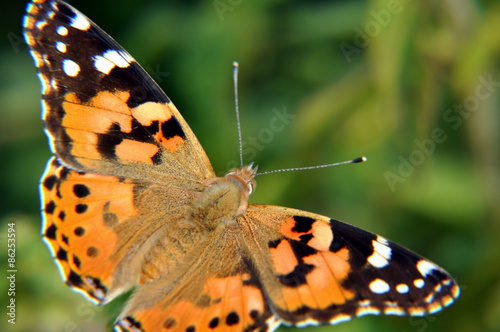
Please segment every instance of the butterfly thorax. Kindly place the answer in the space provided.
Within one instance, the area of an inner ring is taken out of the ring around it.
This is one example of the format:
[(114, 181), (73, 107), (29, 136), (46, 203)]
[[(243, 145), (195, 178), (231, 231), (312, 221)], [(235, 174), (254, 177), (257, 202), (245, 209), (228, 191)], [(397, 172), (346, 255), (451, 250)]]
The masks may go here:
[(205, 183), (204, 191), (193, 200), (192, 205), (192, 219), (209, 231), (213, 231), (219, 227), (232, 227), (236, 226), (236, 218), (245, 213), (248, 203), (248, 197), (252, 192), (255, 185), (254, 177), (257, 169), (250, 164), (239, 169), (231, 170), (223, 177), (219, 177), (208, 179)]

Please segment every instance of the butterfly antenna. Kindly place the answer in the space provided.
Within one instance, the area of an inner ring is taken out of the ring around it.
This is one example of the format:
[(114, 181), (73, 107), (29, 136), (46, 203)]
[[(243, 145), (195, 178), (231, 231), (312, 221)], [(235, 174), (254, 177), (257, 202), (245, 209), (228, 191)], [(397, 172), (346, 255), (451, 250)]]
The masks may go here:
[(238, 73), (239, 65), (237, 61), (233, 61), (233, 76), (234, 86), (235, 104), (235, 108), (237, 123), (239, 146), (240, 167), (243, 167), (242, 144), (242, 138), (240, 122), (239, 110), (238, 97)]
[(351, 160), (340, 162), (329, 164), (315, 166), (303, 167), (295, 168), (281, 169), (268, 171), (257, 173), (256, 172), (256, 177), (257, 175), (261, 175), (275, 173), (287, 172), (294, 171), (311, 170), (330, 167), (342, 165), (346, 164), (350, 164), (359, 163), (367, 161), (366, 157), (363, 156), (358, 158)]

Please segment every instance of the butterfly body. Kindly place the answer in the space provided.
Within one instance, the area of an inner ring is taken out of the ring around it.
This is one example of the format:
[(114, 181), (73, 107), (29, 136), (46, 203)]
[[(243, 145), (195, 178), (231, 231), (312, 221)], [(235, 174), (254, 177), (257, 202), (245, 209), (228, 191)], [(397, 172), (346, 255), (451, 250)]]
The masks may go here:
[(59, 0), (34, 0), (28, 4), (24, 25), (24, 35), (35, 62), (42, 85), (42, 118), (54, 157), (50, 158), (40, 183), (42, 218), (42, 235), (66, 284), (96, 303), (104, 304), (133, 287), (136, 291), (115, 323), (115, 331), (273, 331), (281, 322), (298, 326), (337, 323), (368, 314), (421, 315), (434, 313), (451, 304), (459, 295), (459, 288), (448, 273), (430, 261), (382, 237), (318, 214), (278, 206), (247, 203), (255, 185), (256, 168), (250, 165), (228, 172), (225, 177), (217, 178), (204, 150), (176, 107), (151, 78), (124, 49), (94, 23), (71, 6)]
[(208, 180), (202, 193), (192, 201), (191, 208), (193, 221), (202, 225), (209, 230), (213, 230), (220, 227), (237, 226), (237, 218), (244, 214), (248, 205), (248, 199), (253, 189), (254, 183), (253, 179), (257, 170), (250, 166), (246, 166), (241, 169), (230, 171), (224, 178), (213, 178)]

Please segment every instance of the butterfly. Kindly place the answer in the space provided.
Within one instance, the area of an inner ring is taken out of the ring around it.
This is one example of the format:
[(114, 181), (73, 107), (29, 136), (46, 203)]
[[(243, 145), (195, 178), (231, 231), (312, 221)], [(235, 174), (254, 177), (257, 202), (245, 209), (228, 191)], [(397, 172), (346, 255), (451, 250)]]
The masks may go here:
[(325, 216), (285, 207), (247, 203), (255, 185), (256, 168), (252, 164), (229, 171), (224, 177), (217, 177), (206, 154), (194, 134), (173, 103), (140, 66), (121, 46), (79, 11), (60, 0), (34, 0), (28, 4), (24, 22), (24, 35), (37, 68), (42, 87), (42, 118), (53, 156), (48, 162), (40, 183), (42, 214), (42, 235), (66, 284), (97, 304), (104, 304), (135, 287), (135, 292), (115, 322), (115, 331), (271, 331), (282, 323), (299, 326), (337, 323), (368, 314), (411, 315), (416, 316), (438, 312), (459, 297), (459, 287), (448, 273), (430, 261), (382, 237)]

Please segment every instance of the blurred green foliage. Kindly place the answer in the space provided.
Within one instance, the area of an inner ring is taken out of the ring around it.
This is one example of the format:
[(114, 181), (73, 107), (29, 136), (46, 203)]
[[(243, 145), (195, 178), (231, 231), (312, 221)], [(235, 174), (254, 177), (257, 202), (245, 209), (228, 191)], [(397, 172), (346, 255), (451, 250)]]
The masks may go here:
[[(499, 110), (500, 2), (492, 0), (433, 1), (359, 0), (344, 1), (226, 0), (215, 1), (75, 0), (71, 3), (102, 27), (120, 43), (151, 73), (184, 115), (205, 148), (219, 174), (238, 161), (232, 89), (231, 62), (240, 61), (240, 105), (246, 156), (252, 156), (262, 170), (323, 164), (367, 155), (368, 163), (328, 169), (261, 176), (252, 201), (283, 205), (329, 215), (382, 235), (408, 247), (445, 267), (462, 286), (462, 295), (456, 303), (439, 314), (425, 318), (365, 317), (336, 326), (310, 327), (302, 331), (500, 331), (500, 171), (500, 119)], [(40, 122), (39, 85), (32, 59), (21, 39), (21, 18), (26, 4), (19, 0), (2, 4), (0, 61), (0, 169), (3, 179), (0, 188), (1, 265), (6, 261), (6, 223), (15, 221), (17, 234), (17, 325), (7, 324), (4, 312), (8, 299), (6, 277), (0, 277), (1, 331), (105, 331), (119, 313), (126, 296), (101, 308), (93, 306), (63, 284), (39, 234), (40, 222), (37, 184), (50, 153)], [(276, 129), (276, 111), (293, 115)]]

